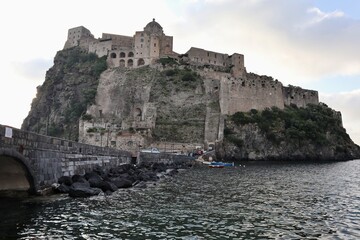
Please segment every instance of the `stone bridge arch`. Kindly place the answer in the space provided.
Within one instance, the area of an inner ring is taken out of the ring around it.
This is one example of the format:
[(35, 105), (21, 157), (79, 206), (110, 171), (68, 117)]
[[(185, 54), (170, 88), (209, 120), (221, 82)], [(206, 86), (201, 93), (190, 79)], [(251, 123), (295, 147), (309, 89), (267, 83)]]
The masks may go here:
[(36, 177), (27, 158), (15, 150), (7, 148), (0, 148), (0, 192), (26, 191), (30, 194), (35, 194), (37, 189), (37, 184)]

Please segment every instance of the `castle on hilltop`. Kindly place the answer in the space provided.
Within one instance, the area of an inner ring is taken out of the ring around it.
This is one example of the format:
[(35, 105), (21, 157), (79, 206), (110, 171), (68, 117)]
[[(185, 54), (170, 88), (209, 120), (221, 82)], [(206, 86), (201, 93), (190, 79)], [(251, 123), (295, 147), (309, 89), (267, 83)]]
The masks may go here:
[[(79, 141), (86, 143), (103, 146), (104, 131), (106, 131), (106, 144), (116, 148), (132, 150), (134, 141), (143, 146), (156, 144), (150, 140), (155, 131), (168, 131), (169, 126), (174, 126), (173, 130), (180, 129), (188, 135), (183, 138), (187, 140), (197, 138), (197, 143), (201, 143), (205, 146), (209, 146), (223, 139), (225, 116), (240, 112), (246, 112), (252, 109), (263, 110), (267, 108), (276, 107), (283, 109), (287, 106), (292, 105), (299, 107), (304, 107), (308, 104), (319, 104), (317, 91), (303, 89), (299, 87), (284, 87), (281, 82), (271, 77), (251, 73), (247, 73), (244, 63), (244, 55), (237, 53), (230, 55), (192, 47), (184, 54), (178, 54), (173, 51), (173, 37), (165, 35), (162, 26), (153, 19), (144, 27), (143, 31), (136, 31), (133, 37), (106, 33), (103, 33), (101, 38), (96, 39), (89, 30), (82, 26), (70, 29), (64, 48), (80, 47), (88, 52), (96, 54), (100, 57), (106, 56), (109, 71), (103, 73), (99, 82), (95, 104), (89, 107), (86, 113), (92, 120), (80, 120), (79, 129)], [(189, 90), (190, 83), (183, 80), (182, 84), (188, 88), (183, 91), (180, 85), (175, 85), (175, 77), (170, 76), (183, 71), (193, 71), (192, 79), (198, 77), (200, 84)], [(118, 71), (118, 69), (136, 69), (147, 65), (150, 66), (143, 75), (127, 77), (132, 71)], [(176, 66), (161, 64), (161, 60), (176, 61)], [(181, 111), (185, 112), (180, 116), (171, 118)], [(194, 109), (199, 112), (191, 117), (189, 113), (193, 113)], [(164, 78), (168, 83), (160, 82)], [(166, 85), (173, 87), (167, 90)], [(161, 93), (161, 98), (156, 96)], [(192, 133), (194, 138), (189, 137)]]
[[(101, 38), (96, 39), (92, 33), (86, 28), (82, 26), (69, 29), (67, 40), (63, 49), (79, 46), (89, 52), (95, 53), (100, 57), (107, 56), (109, 67), (121, 67), (134, 68), (152, 64), (160, 58), (168, 57), (177, 58), (180, 56), (173, 51), (173, 37), (165, 35), (160, 24), (154, 19), (145, 26), (143, 31), (136, 31), (133, 37), (107, 33), (103, 33)], [(203, 49), (192, 47), (185, 55), (192, 64), (199, 65), (209, 65), (221, 67), (231, 67), (233, 75), (236, 77), (241, 76), (245, 73), (244, 58), (242, 54), (235, 53), (231, 55), (209, 51)]]

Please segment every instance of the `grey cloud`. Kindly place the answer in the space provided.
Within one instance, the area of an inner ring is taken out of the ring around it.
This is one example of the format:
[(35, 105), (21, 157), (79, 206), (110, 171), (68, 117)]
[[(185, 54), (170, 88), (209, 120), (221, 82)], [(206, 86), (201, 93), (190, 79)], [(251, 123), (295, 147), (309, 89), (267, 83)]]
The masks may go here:
[[(316, 78), (326, 76), (360, 74), (360, 49), (359, 45), (360, 39), (360, 21), (347, 17), (345, 13), (338, 11), (326, 12), (320, 9), (309, 0), (299, 1), (278, 0), (274, 1), (248, 1), (228, 0), (223, 3), (199, 0), (188, 5), (187, 15), (183, 18), (188, 19), (183, 24), (183, 28), (178, 36), (188, 42), (193, 40), (193, 45), (206, 48), (216, 45), (215, 51), (231, 52), (235, 51), (246, 54), (245, 59), (250, 55), (261, 54), (271, 67), (277, 63), (274, 67), (274, 75), (280, 73), (281, 68), (287, 70), (295, 76), (301, 75), (305, 78)], [(267, 68), (254, 62), (249, 62), (248, 69), (257, 68), (261, 71)], [(189, 34), (188, 32), (192, 33), (190, 38), (182, 37)]]

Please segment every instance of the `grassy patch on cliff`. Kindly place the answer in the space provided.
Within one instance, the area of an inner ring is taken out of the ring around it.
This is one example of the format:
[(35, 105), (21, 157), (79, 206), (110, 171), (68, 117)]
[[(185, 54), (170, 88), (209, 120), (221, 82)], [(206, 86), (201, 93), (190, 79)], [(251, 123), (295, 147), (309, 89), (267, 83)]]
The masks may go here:
[(202, 86), (203, 82), (202, 78), (196, 72), (189, 69), (171, 68), (161, 72), (161, 75), (156, 78), (153, 84), (151, 95), (151, 100), (157, 100), (163, 97), (167, 97), (173, 94), (178, 94), (176, 93), (182, 92), (195, 91), (197, 88)]
[(89, 73), (95, 77), (99, 77), (101, 73), (107, 69), (106, 59), (106, 55), (100, 58), (94, 53), (87, 53), (80, 48), (70, 48), (72, 49), (68, 49), (61, 51), (58, 52), (57, 58), (61, 58), (63, 64), (64, 70), (72, 71), (75, 69), (82, 70), (80, 69), (85, 70), (85, 68), (88, 68), (88, 73)]
[[(80, 88), (75, 90), (77, 95), (69, 99), (70, 101), (65, 111), (65, 122), (68, 123), (77, 124), (80, 117), (86, 110), (88, 106), (94, 103), (97, 90), (98, 83), (98, 79), (101, 73), (107, 69), (106, 56), (98, 58), (96, 54), (92, 53), (87, 53), (78, 48), (74, 48), (67, 52), (63, 51), (59, 53), (59, 55), (66, 54), (64, 58), (64, 69), (70, 72), (75, 73), (81, 73), (83, 81), (89, 81), (92, 76), (92, 84), (87, 86), (86, 88)], [(79, 81), (80, 78), (75, 78), (71, 81)]]
[[(317, 145), (325, 145), (329, 144), (329, 136), (336, 136), (336, 142), (349, 143), (352, 141), (341, 124), (341, 119), (337, 112), (323, 104), (316, 105), (310, 104), (305, 108), (298, 108), (295, 106), (286, 107), (284, 110), (274, 107), (270, 109), (266, 109), (262, 111), (252, 110), (248, 112), (238, 112), (231, 116), (230, 119), (235, 125), (240, 126), (248, 124), (256, 124), (268, 140), (276, 144), (285, 141), (288, 143), (299, 145), (310, 142)], [(224, 134), (227, 139), (237, 145), (240, 143), (231, 129), (226, 128)]]

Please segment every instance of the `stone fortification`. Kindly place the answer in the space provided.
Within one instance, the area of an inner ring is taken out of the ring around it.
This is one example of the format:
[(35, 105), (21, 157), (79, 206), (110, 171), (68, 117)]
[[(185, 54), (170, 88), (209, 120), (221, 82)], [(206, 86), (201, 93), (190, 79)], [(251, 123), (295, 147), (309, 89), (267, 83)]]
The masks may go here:
[(316, 91), (311, 90), (303, 89), (302, 88), (293, 86), (288, 86), (290, 87), (284, 87), (283, 90), (283, 94), (284, 104), (289, 106), (293, 104), (299, 107), (306, 107), (307, 104), (317, 104), (319, 103), (318, 92)]
[(210, 51), (198, 48), (192, 47), (186, 54), (191, 64), (200, 66), (207, 65), (222, 67), (226, 70), (227, 69), (232, 72), (233, 77), (239, 77), (243, 76), (246, 71), (244, 64), (244, 56), (241, 54), (235, 53), (231, 55)]
[[(283, 109), (287, 106), (294, 105), (304, 108), (308, 103), (318, 104), (318, 95), (316, 91), (307, 90), (292, 86), (284, 87), (281, 82), (270, 77), (246, 72), (244, 55), (237, 53), (230, 55), (193, 47), (184, 54), (177, 54), (173, 52), (173, 38), (164, 34), (163, 28), (154, 20), (146, 25), (142, 31), (136, 31), (133, 37), (104, 33), (101, 38), (95, 39), (89, 30), (83, 27), (70, 28), (65, 48), (79, 46), (89, 52), (96, 53), (99, 57), (103, 56), (107, 57), (108, 70), (101, 75), (98, 86), (95, 104), (89, 107), (86, 114), (87, 118), (81, 119), (79, 127), (79, 141), (100, 146), (109, 146), (136, 152), (142, 146), (148, 146), (165, 142), (176, 142), (212, 145), (223, 138), (224, 120), (226, 115), (231, 115), (239, 111), (244, 112), (254, 109), (263, 110), (274, 106)], [(140, 69), (141, 65), (150, 67)]]
[(172, 36), (166, 36), (160, 24), (154, 20), (145, 26), (143, 31), (136, 31), (133, 37), (107, 33), (103, 33), (101, 38), (95, 39), (89, 30), (82, 26), (69, 29), (68, 34), (68, 38), (63, 49), (79, 46), (89, 52), (96, 53), (99, 57), (108, 56), (108, 63), (109, 67), (123, 67), (132, 68), (152, 64), (155, 60), (165, 56), (172, 56), (176, 54), (173, 51), (173, 40)]

